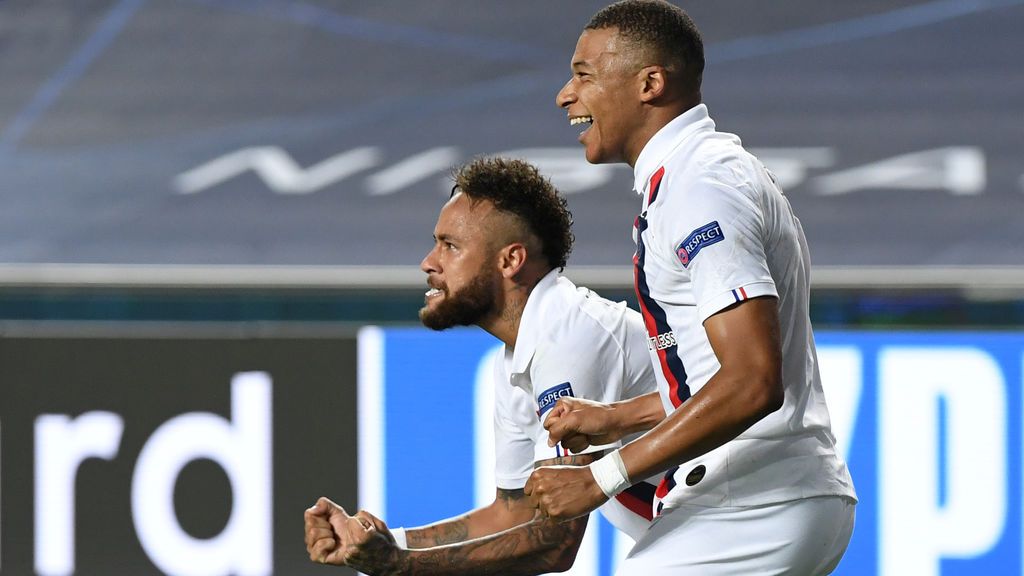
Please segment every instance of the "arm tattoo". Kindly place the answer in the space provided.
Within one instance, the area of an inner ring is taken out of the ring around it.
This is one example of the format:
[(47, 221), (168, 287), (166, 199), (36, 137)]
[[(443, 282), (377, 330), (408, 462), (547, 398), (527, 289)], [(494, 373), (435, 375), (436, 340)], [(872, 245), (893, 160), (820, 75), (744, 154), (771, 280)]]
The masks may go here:
[[(496, 534), (469, 540), (465, 531), (458, 535), (458, 539), (446, 540), (440, 530), (431, 532), (431, 542), (409, 544), (414, 550), (402, 551), (398, 557), (393, 575), (414, 576), (499, 574), (504, 576), (529, 575), (566, 570), (572, 565), (581, 542), (588, 518), (584, 516), (567, 522), (560, 522), (536, 516), (533, 520)], [(537, 462), (535, 466), (550, 465), (586, 465), (603, 455), (599, 452), (579, 455), (567, 455)], [(498, 488), (496, 500), (507, 508), (522, 506), (527, 497), (522, 489), (502, 489)], [(457, 520), (437, 527), (452, 530), (457, 526), (466, 529), (465, 523)]]
[[(407, 531), (407, 541), (409, 548), (425, 548), (463, 542), (469, 539), (470, 527), (466, 515), (419, 529)], [(506, 509), (521, 508), (529, 505), (525, 501), (526, 497), (523, 489), (505, 489), (497, 488), (496, 501)]]
[(566, 569), (571, 565), (580, 544), (587, 520), (587, 516), (566, 522), (559, 522), (538, 517), (527, 523), (497, 534), (452, 545), (416, 550), (403, 551), (393, 573), (408, 576), (495, 574), (511, 576), (536, 574)]
[(605, 453), (601, 452), (583, 454), (567, 454), (563, 456), (535, 462), (534, 467), (561, 465), (578, 466), (583, 466), (587, 465), (601, 457)]
[(410, 548), (426, 548), (465, 541), (468, 537), (469, 529), (464, 518), (458, 518), (434, 526), (407, 532), (407, 543)]
[[(533, 520), (501, 532), (480, 538), (468, 539), (468, 526), (464, 517), (408, 533), (410, 550), (399, 551), (394, 564), (386, 571), (362, 570), (375, 576), (450, 576), (491, 574), (506, 576), (525, 576), (567, 570), (572, 564), (582, 540), (588, 517), (583, 517), (564, 522), (560, 522), (536, 516)], [(602, 456), (602, 452), (575, 455), (571, 454), (536, 462), (534, 466), (561, 465), (585, 466)], [(509, 509), (523, 506), (526, 496), (522, 489), (499, 489), (495, 500)]]
[(496, 499), (503, 504), (506, 509), (510, 509), (519, 505), (522, 505), (522, 502), (526, 497), (525, 493), (523, 489), (506, 489), (498, 488), (497, 490)]

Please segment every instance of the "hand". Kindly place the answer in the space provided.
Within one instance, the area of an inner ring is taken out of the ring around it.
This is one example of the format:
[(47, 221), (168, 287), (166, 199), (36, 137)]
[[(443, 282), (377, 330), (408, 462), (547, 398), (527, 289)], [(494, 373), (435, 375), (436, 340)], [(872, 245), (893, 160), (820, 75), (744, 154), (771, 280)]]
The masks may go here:
[(399, 553), (394, 538), (383, 521), (362, 509), (355, 516), (349, 517), (344, 526), (345, 534), (343, 549), (344, 564), (371, 576), (396, 573)]
[(588, 466), (543, 466), (534, 470), (527, 482), (524, 491), (530, 498), (534, 506), (539, 509), (543, 516), (559, 520), (567, 520), (582, 516), (596, 509), (608, 499), (595, 481)]
[(604, 445), (618, 441), (624, 435), (617, 430), (617, 423), (615, 419), (615, 409), (610, 405), (589, 400), (570, 397), (564, 397), (559, 399), (555, 407), (551, 409), (543, 424), (549, 435), (548, 446), (554, 446), (560, 442), (563, 447), (574, 453), (578, 453), (593, 445)]
[(321, 497), (314, 505), (306, 510), (304, 514), (305, 528), (305, 540), (307, 551), (312, 561), (337, 565), (344, 565), (344, 556), (342, 546), (344, 533), (338, 528), (344, 528), (346, 521), (350, 518), (343, 508), (326, 497)]

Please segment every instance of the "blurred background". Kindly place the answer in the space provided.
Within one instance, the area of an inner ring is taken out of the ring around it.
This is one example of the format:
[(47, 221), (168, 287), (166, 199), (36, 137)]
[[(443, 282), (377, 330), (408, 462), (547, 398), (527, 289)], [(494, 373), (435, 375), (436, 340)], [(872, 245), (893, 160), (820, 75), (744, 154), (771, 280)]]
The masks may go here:
[[(630, 227), (639, 207), (628, 166), (588, 166), (554, 95), (569, 75), (569, 60), (583, 25), (605, 2), (575, 1), (0, 0), (0, 573), (16, 574), (314, 574), (302, 544), (301, 511), (319, 496), (381, 512), (394, 525), (414, 525), (457, 513), (493, 495), (478, 413), (487, 402), (487, 382), (477, 374), (496, 342), (478, 329), (428, 334), (416, 322), (426, 284), (419, 268), (454, 168), (477, 155), (504, 154), (534, 161), (569, 198), (577, 241), (566, 276), (633, 306)], [(814, 262), (812, 308), (836, 431), (862, 497), (854, 542), (838, 574), (1022, 574), (1024, 404), (1024, 0), (866, 0), (855, 2), (721, 0), (681, 3), (704, 33), (707, 58), (703, 97), (721, 130), (735, 133), (777, 174), (806, 230)], [(626, 545), (595, 518), (574, 575), (610, 575)]]

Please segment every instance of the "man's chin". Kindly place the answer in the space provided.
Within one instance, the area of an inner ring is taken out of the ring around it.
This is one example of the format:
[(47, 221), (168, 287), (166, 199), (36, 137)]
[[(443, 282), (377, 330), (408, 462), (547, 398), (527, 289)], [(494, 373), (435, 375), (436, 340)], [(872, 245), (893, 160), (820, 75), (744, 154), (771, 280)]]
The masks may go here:
[(425, 306), (420, 310), (419, 317), (422, 324), (429, 329), (436, 331), (441, 331), (458, 326), (470, 326), (472, 323), (449, 310), (442, 307), (430, 308)]
[(611, 160), (607, 159), (602, 151), (596, 148), (587, 147), (584, 151), (586, 160), (591, 164), (602, 164), (611, 163)]
[(420, 320), (425, 327), (434, 330), (443, 330), (457, 326), (470, 326), (476, 324), (494, 309), (493, 288), (488, 285), (488, 278), (481, 275), (460, 291), (452, 293), (445, 292), (444, 296), (438, 296), (428, 300), (419, 312)]
[(433, 310), (432, 310), (427, 306), (425, 306), (419, 310), (419, 319), (424, 326), (432, 330), (438, 331), (447, 329), (451, 327), (451, 324), (445, 323), (443, 318)]

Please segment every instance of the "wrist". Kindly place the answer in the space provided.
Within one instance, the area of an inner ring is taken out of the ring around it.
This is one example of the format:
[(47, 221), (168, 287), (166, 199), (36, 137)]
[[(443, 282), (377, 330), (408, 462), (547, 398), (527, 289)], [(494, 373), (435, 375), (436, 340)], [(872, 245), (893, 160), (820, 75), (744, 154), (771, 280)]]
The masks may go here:
[(396, 548), (401, 549), (408, 549), (407, 535), (405, 528), (401, 527), (389, 529), (394, 541)]
[(622, 401), (619, 401), (608, 404), (607, 415), (607, 433), (619, 432), (621, 436), (622, 427), (629, 422), (627, 415), (629, 408), (629, 404)]
[(588, 466), (596, 483), (606, 497), (612, 498), (630, 486), (627, 472), (619, 450), (614, 450)]

